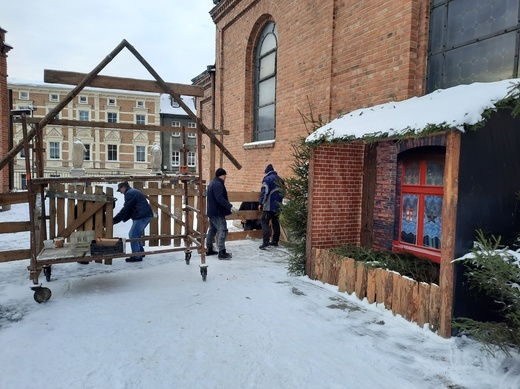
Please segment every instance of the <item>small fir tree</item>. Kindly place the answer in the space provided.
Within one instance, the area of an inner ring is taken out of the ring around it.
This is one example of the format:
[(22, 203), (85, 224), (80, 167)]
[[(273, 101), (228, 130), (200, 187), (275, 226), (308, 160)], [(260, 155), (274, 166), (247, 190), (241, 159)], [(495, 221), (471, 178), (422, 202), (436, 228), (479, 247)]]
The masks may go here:
[[(311, 146), (305, 141), (305, 137), (299, 137), (291, 143), (293, 151), (294, 163), (290, 166), (294, 175), (285, 179), (284, 198), (285, 200), (280, 209), (280, 222), (287, 232), (288, 244), (288, 248), (290, 253), (288, 269), (289, 273), (295, 275), (305, 275), (306, 253), (306, 237), (307, 229), (308, 181), (310, 150)], [(323, 124), (321, 118), (315, 119), (312, 114), (307, 117), (300, 113), (308, 134), (311, 133)]]
[(500, 239), (493, 236), (487, 239), (482, 231), (477, 231), (478, 238), (476, 247), (472, 251), (472, 256), (464, 256), (461, 260), (465, 267), (470, 289), (476, 289), (483, 292), (494, 300), (498, 307), (497, 313), (500, 320), (495, 322), (482, 322), (467, 318), (456, 318), (453, 325), (482, 342), (492, 355), (497, 348), (509, 355), (512, 348), (520, 351), (520, 260), (509, 250), (501, 246)]

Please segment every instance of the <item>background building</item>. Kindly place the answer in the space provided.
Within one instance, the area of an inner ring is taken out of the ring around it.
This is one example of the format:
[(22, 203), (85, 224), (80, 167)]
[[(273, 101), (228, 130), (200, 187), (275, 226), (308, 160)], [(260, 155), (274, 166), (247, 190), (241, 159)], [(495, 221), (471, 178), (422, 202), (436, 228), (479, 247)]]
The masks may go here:
[[(177, 102), (173, 101), (169, 95), (163, 94), (160, 101), (160, 115), (161, 125), (172, 127), (172, 132), (162, 132), (161, 136), (161, 140), (163, 163), (163, 170), (166, 172), (176, 174), (180, 173), (181, 166), (187, 166), (189, 174), (194, 174), (197, 170), (197, 159), (196, 124), (186, 112), (181, 108)], [(196, 113), (194, 98), (191, 97), (182, 96), (183, 101), (192, 112)], [(183, 127), (186, 133), (181, 132)]]
[[(90, 88), (84, 88), (59, 114), (56, 120), (67, 120), (66, 124), (51, 123), (45, 127), (43, 136), (45, 151), (45, 176), (66, 177), (71, 174), (72, 162), (72, 146), (75, 139), (81, 140), (86, 148), (83, 167), (88, 175), (146, 174), (150, 173), (150, 147), (161, 142), (160, 132), (152, 132), (138, 126), (160, 125), (160, 95), (152, 93), (138, 93)], [(32, 108), (32, 118), (42, 118), (60, 102), (72, 88), (64, 86), (8, 83), (8, 88), (12, 91), (13, 109)], [(14, 188), (19, 189), (24, 188), (26, 173), (23, 150), (18, 156), (14, 165)], [(21, 124), (17, 123), (14, 126), (14, 143), (16, 144), (23, 139)], [(135, 124), (135, 130), (118, 129), (115, 123)], [(100, 126), (92, 127), (82, 126), (80, 122), (98, 122)], [(110, 123), (110, 127), (104, 127), (104, 123)]]

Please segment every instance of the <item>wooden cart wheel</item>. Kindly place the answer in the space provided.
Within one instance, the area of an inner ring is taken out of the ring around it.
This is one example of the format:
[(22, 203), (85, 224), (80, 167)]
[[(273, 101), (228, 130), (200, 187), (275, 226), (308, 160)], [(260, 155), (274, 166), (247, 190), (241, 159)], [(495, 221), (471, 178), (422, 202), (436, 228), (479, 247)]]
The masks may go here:
[(38, 303), (46, 302), (50, 299), (51, 295), (52, 294), (50, 289), (45, 287), (36, 287), (38, 288), (34, 288), (34, 300)]

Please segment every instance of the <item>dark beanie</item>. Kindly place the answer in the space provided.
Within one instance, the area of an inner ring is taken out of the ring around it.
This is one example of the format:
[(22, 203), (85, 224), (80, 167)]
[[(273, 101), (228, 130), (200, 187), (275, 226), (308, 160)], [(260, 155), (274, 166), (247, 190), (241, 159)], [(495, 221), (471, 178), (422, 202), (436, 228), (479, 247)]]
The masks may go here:
[(215, 173), (215, 176), (218, 177), (225, 175), (227, 175), (226, 171), (222, 168), (218, 168)]
[(264, 173), (266, 173), (266, 174), (272, 171), (274, 171), (274, 169), (272, 165), (273, 164), (269, 164), (265, 169)]

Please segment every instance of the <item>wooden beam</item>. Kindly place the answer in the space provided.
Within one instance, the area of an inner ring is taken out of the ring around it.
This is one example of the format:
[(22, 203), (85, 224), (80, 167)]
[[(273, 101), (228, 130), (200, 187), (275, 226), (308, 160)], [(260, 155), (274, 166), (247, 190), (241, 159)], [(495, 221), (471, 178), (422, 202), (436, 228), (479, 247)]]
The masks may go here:
[(23, 192), (4, 193), (0, 194), (0, 206), (15, 204), (22, 203), (28, 203), (29, 199), (28, 196), (28, 192), (25, 191)]
[[(134, 91), (139, 91), (155, 93), (165, 93), (162, 87), (154, 80), (146, 80), (97, 75), (89, 84), (90, 87), (96, 87), (108, 89), (116, 89)], [(48, 83), (72, 85), (77, 85), (87, 75), (83, 73), (45, 69), (44, 72), (44, 82)], [(202, 87), (192, 85), (173, 83), (166, 83), (166, 85), (180, 95), (199, 97), (204, 97), (204, 92)]]
[(30, 231), (30, 222), (28, 221), (21, 221), (17, 222), (6, 222), (0, 223), (0, 233), (12, 233)]
[[(124, 40), (109, 54), (75, 87), (51, 110), (47, 114), (32, 130), (28, 132), (26, 141), (29, 142), (34, 138), (36, 134), (40, 133), (46, 125), (52, 121), (57, 114), (73, 100), (94, 77), (105, 68), (120, 51), (127, 45), (127, 41)], [(12, 148), (4, 158), (0, 162), (0, 171), (21, 151), (24, 146), (24, 140), (21, 140), (16, 146)]]
[[(114, 123), (91, 121), (85, 121), (62, 119), (58, 120), (54, 119), (49, 123), (56, 125), (74, 127), (87, 127), (106, 128), (130, 130), (140, 131), (144, 130), (148, 131), (175, 132), (180, 132), (182, 128), (169, 126), (153, 125), (140, 125), (132, 123)], [(25, 119), (28, 124), (36, 124), (42, 119), (33, 117)], [(229, 130), (209, 130), (216, 134), (229, 135)], [(186, 133), (196, 133), (198, 129), (192, 128), (184, 127)], [(20, 122), (20, 119), (15, 119), (14, 122)]]
[(442, 216), (442, 234), (441, 247), (440, 280), (439, 284), (440, 294), (440, 322), (438, 332), (440, 336), (447, 338), (451, 337), (451, 326), (453, 306), (454, 280), (454, 266), (452, 262), (455, 254), (456, 230), (458, 194), (459, 168), (461, 136), (461, 132), (455, 130), (447, 133), (446, 152), (444, 174), (444, 190)]
[(193, 120), (198, 123), (201, 131), (209, 137), (212, 143), (214, 143), (233, 164), (236, 168), (240, 170), (242, 166), (229, 151), (203, 123), (198, 118), (196, 114), (192, 112), (190, 108), (185, 104), (179, 94), (170, 88), (162, 79), (159, 75), (131, 44), (126, 41), (126, 47), (141, 63), (157, 81), (161, 86), (166, 94), (167, 92)]
[(0, 251), (0, 263), (3, 262), (15, 261), (18, 260), (27, 259), (31, 258), (31, 253), (30, 249), (16, 249), (18, 250), (6, 251)]

